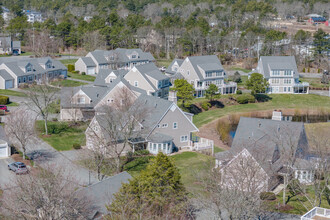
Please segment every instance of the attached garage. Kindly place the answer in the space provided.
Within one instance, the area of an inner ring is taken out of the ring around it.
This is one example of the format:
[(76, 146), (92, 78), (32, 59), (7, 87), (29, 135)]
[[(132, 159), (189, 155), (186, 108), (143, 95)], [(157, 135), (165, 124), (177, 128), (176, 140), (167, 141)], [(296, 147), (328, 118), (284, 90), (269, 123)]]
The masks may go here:
[(88, 75), (95, 74), (95, 67), (87, 67), (87, 73)]
[(6, 80), (5, 83), (5, 89), (9, 89), (14, 87), (13, 84), (13, 80)]
[(1, 71), (0, 69), (0, 89), (7, 89), (14, 88), (14, 79), (6, 70), (2, 69)]
[(0, 158), (10, 157), (11, 151), (10, 153), (10, 148), (7, 142), (3, 140), (0, 139)]

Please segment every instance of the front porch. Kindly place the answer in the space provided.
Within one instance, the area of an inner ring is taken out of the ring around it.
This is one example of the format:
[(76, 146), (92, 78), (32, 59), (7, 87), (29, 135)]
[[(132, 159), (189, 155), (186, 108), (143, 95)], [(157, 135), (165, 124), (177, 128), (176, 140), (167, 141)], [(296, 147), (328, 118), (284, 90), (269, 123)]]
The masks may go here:
[(309, 83), (307, 82), (303, 82), (301, 83), (295, 83), (293, 87), (294, 93), (295, 94), (308, 94), (309, 92)]

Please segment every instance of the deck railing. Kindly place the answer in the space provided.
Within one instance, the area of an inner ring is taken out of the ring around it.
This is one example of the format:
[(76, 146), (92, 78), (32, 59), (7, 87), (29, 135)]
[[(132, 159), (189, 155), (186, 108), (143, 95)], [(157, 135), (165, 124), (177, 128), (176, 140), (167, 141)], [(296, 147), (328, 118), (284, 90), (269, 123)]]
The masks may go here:
[(300, 220), (313, 220), (315, 216), (323, 217), (325, 218), (329, 218), (330, 220), (330, 209), (327, 209), (319, 207), (315, 207), (300, 218), (302, 219)]

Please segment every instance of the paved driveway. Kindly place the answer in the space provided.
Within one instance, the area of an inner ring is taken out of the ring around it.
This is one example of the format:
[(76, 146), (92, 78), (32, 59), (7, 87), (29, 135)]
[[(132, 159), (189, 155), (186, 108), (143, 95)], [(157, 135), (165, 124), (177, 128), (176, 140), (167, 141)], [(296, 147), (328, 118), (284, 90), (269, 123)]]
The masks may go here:
[(57, 151), (48, 144), (43, 141), (39, 139), (35, 139), (27, 148), (27, 156), (34, 158), (36, 164), (42, 167), (54, 166), (58, 169), (62, 169), (65, 175), (69, 175), (73, 177), (77, 184), (85, 186), (91, 184), (98, 182), (97, 177), (95, 173), (85, 168), (78, 165), (68, 156), (69, 152), (65, 154)]
[(15, 162), (10, 158), (4, 158), (0, 159), (0, 188), (4, 189), (9, 185), (11, 181), (15, 176), (14, 172), (8, 170), (8, 164)]

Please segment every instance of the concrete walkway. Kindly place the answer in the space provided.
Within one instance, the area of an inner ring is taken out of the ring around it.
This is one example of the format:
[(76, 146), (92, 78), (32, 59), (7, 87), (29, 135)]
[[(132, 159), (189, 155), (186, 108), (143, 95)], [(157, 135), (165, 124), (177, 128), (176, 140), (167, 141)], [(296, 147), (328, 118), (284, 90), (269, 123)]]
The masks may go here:
[(66, 79), (74, 81), (81, 82), (89, 84), (93, 84), (95, 82), (83, 80), (80, 79), (70, 78), (69, 77)]

